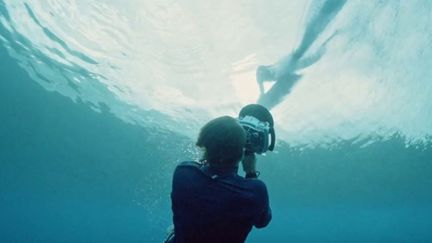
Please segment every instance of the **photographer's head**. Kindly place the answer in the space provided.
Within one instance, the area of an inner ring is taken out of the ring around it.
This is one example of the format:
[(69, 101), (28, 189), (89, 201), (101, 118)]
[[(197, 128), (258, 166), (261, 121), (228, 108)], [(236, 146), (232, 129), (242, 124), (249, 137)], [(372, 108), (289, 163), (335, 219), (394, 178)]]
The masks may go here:
[(236, 119), (228, 116), (223, 116), (212, 120), (205, 125), (201, 130), (196, 143), (197, 146), (205, 149), (204, 159), (206, 159), (211, 166), (218, 167), (234, 167), (242, 158), (246, 141), (246, 136), (245, 132)]

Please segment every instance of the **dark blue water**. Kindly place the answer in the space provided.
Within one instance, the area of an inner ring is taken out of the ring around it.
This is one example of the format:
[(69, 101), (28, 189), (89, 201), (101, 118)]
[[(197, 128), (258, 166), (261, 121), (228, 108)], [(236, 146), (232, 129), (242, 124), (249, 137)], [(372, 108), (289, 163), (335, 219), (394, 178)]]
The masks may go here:
[[(83, 103), (74, 103), (54, 93), (46, 92), (26, 75), (1, 48), (1, 81), (0, 176), (0, 237), (3, 242), (100, 242), (139, 241), (161, 238), (165, 226), (157, 222), (149, 222), (150, 214), (160, 213), (161, 209), (149, 209), (134, 202), (138, 199), (137, 191), (146, 187), (151, 183), (154, 189), (145, 191), (148, 197), (153, 198), (163, 197), (167, 201), (168, 191), (168, 178), (158, 185), (159, 175), (177, 160), (178, 151), (169, 148), (180, 146), (185, 140), (168, 133), (157, 133), (123, 123), (108, 112), (96, 113)], [(169, 206), (160, 214), (168, 225)]]

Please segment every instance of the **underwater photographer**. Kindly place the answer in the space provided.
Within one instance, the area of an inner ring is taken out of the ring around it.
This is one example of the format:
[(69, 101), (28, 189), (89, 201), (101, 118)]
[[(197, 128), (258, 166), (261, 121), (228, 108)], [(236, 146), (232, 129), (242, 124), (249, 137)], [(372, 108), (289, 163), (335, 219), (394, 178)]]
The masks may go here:
[[(174, 227), (169, 233), (165, 242), (188, 243), (222, 243), (240, 243), (245, 242), (247, 236), (253, 227), (262, 228), (268, 225), (272, 217), (267, 189), (265, 183), (258, 178), (259, 173), (256, 169), (256, 154), (261, 154), (274, 149), (275, 136), (273, 119), (269, 111), (261, 105), (253, 104), (246, 106), (241, 110), (237, 119), (227, 116), (223, 116), (212, 120), (202, 127), (197, 140), (196, 145), (204, 150), (203, 158), (199, 162), (193, 161), (186, 161), (179, 164), (176, 168), (173, 176), (171, 197)], [(246, 177), (238, 175), (240, 160)]]

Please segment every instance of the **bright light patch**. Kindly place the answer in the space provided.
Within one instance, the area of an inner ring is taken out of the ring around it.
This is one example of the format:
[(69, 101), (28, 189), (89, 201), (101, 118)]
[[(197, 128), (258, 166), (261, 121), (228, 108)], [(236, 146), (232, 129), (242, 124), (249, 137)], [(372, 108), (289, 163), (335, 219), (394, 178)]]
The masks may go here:
[(255, 71), (251, 71), (247, 72), (234, 74), (229, 78), (232, 80), (234, 89), (235, 89), (237, 96), (240, 102), (244, 104), (251, 103), (255, 103), (259, 94), (259, 88), (257, 83), (255, 79)]

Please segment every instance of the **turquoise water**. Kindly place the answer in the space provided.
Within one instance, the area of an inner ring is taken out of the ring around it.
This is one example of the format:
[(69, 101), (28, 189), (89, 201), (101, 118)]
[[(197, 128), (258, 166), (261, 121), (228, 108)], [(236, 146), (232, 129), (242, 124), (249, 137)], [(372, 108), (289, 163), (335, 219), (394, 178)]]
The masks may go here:
[[(199, 157), (192, 143), (199, 127), (212, 117), (223, 114), (235, 114), (241, 106), (257, 99), (260, 91), (254, 80), (256, 65), (276, 63), (298, 45), (322, 1), (284, 3), (277, 1), (220, 1), (215, 5), (193, 1), (103, 1), (91, 4), (81, 1), (9, 1), (2, 0), (0, 7), (0, 241), (5, 242), (161, 242), (166, 228), (171, 222), (169, 195), (171, 175), (176, 163), (183, 159)], [(432, 7), (428, 1), (382, 1), (376, 2), (348, 1), (310, 48), (312, 52), (332, 35), (322, 59), (301, 71), (303, 77), (284, 100), (273, 109), (279, 137), (276, 152), (258, 158), (261, 177), (268, 185), (274, 218), (268, 228), (251, 232), (247, 242), (431, 242), (432, 192), (432, 150), (431, 146), (432, 122), (432, 84), (429, 79), (432, 54), (430, 47), (432, 33), (429, 29)]]

